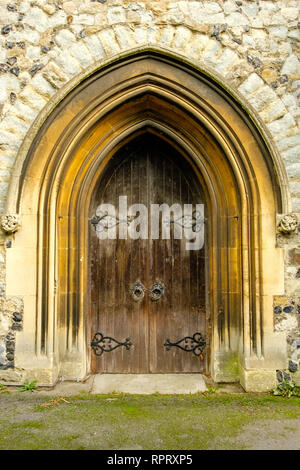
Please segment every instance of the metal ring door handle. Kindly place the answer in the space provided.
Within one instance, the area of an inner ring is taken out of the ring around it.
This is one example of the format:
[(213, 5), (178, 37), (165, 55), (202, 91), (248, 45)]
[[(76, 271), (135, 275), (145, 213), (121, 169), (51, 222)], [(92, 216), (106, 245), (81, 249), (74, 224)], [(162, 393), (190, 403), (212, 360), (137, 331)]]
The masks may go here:
[(150, 294), (151, 300), (156, 301), (160, 299), (164, 293), (165, 289), (165, 287), (163, 283), (159, 282), (155, 282), (150, 289)]
[(146, 288), (144, 286), (140, 281), (137, 281), (130, 289), (132, 296), (135, 301), (139, 301), (143, 299), (144, 297)]

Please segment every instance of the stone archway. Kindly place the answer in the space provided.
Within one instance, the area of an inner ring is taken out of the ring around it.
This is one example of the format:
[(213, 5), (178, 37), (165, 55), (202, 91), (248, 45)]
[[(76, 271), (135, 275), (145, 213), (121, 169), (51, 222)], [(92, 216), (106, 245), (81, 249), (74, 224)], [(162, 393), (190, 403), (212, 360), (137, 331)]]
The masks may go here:
[[(17, 233), (8, 257), (8, 284), (14, 285), (14, 294), (24, 298), (24, 329), (17, 342), (17, 367), (25, 369), (29, 377), (37, 377), (41, 383), (52, 383), (61, 375), (70, 379), (86, 377), (90, 370), (90, 323), (88, 299), (88, 248), (89, 206), (95, 186), (110, 159), (133, 136), (149, 130), (174, 146), (188, 157), (202, 184), (210, 214), (209, 267), (208, 277), (211, 319), (210, 328), (211, 359), (209, 371), (216, 381), (240, 381), (247, 390), (266, 389), (275, 383), (275, 370), (281, 367), (285, 358), (280, 335), (273, 332), (272, 295), (283, 293), (283, 271), (282, 251), (275, 248), (275, 214), (281, 211), (282, 198), (279, 177), (263, 139), (249, 117), (223, 88), (204, 74), (181, 62), (154, 52), (141, 52), (107, 65), (79, 84), (56, 108), (42, 126), (32, 144), (22, 168), (16, 201), (16, 212), (21, 214), (24, 228)], [(14, 282), (17, 263), (18, 280)]]

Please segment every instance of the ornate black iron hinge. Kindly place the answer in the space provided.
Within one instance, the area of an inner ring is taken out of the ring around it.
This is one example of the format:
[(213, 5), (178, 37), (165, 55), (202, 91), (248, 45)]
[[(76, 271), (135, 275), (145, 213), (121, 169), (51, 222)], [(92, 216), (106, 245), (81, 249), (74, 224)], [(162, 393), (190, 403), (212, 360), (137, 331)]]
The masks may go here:
[(164, 345), (168, 351), (169, 350), (173, 347), (177, 347), (187, 352), (191, 352), (198, 357), (201, 356), (206, 345), (206, 341), (205, 340), (200, 332), (196, 332), (192, 337), (188, 336), (181, 339), (176, 342), (172, 343), (169, 339), (166, 339), (166, 341)]
[(192, 214), (179, 216), (177, 219), (171, 218), (171, 217), (163, 219), (163, 223), (168, 226), (172, 225), (170, 224), (178, 225), (183, 228), (191, 228), (193, 232), (199, 233), (201, 229), (204, 223), (205, 223), (205, 219), (202, 214), (198, 211), (194, 210)]
[(105, 352), (110, 352), (117, 348), (121, 346), (124, 346), (128, 351), (133, 343), (130, 342), (130, 338), (126, 338), (124, 342), (120, 342), (117, 340), (108, 336), (104, 337), (102, 333), (98, 332), (94, 335), (92, 342), (91, 340), (91, 346), (95, 354), (95, 355), (100, 356)]
[(93, 217), (92, 216), (91, 223), (94, 227), (97, 233), (103, 232), (107, 232), (108, 230), (113, 228), (121, 224), (125, 224), (128, 226), (134, 219), (138, 217), (137, 215), (133, 216), (128, 216), (124, 219), (121, 219), (117, 217), (117, 216), (113, 214), (109, 214), (108, 212), (99, 211), (99, 213)]

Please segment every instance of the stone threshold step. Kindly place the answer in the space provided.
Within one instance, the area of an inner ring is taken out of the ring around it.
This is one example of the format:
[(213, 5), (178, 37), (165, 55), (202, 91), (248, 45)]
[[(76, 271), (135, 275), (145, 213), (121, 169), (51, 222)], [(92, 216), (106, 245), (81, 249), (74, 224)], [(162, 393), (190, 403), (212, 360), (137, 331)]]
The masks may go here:
[(137, 394), (151, 394), (155, 393), (166, 394), (189, 394), (206, 391), (207, 387), (203, 377), (201, 374), (96, 374), (94, 378), (90, 393), (97, 394), (122, 393)]

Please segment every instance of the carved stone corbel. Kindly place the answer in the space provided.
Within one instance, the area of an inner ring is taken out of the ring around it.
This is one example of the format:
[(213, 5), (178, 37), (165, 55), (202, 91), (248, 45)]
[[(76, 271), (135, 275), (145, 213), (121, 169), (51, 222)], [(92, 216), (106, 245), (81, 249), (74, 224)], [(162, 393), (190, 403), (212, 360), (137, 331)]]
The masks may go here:
[(0, 221), (1, 226), (2, 230), (8, 234), (11, 234), (17, 231), (20, 227), (20, 216), (17, 214), (6, 214), (1, 216)]
[(292, 213), (283, 216), (280, 220), (278, 224), (278, 232), (282, 233), (283, 234), (290, 234), (295, 231), (298, 225), (298, 220), (296, 215)]

